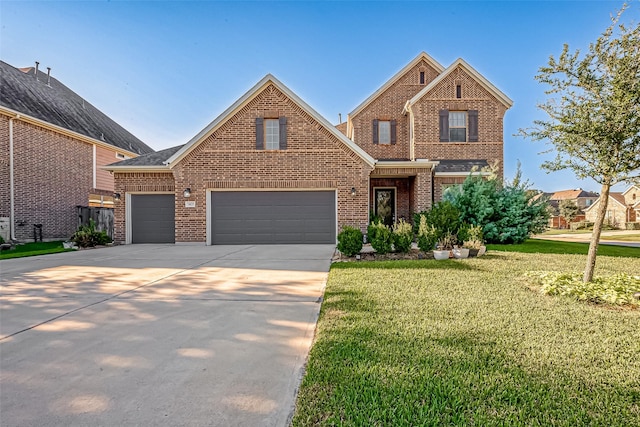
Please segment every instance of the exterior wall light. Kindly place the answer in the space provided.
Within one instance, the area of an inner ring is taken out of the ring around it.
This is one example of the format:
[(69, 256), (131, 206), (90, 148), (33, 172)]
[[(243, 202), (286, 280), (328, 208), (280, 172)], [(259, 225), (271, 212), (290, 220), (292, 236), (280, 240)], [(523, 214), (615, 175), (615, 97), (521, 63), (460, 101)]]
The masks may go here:
[(189, 198), (191, 195), (191, 190), (190, 188), (186, 188), (183, 193), (184, 198)]
[(351, 195), (354, 196), (355, 196), (357, 192), (355, 187), (352, 187), (351, 190)]
[(119, 193), (114, 193), (113, 197), (115, 201), (120, 201), (121, 199), (121, 194)]

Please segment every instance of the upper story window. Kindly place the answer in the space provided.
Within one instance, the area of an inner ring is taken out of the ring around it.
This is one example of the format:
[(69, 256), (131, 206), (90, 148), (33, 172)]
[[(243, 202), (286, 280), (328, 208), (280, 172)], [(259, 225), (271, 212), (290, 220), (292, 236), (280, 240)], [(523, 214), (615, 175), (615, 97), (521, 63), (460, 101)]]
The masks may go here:
[(467, 112), (459, 112), (449, 111), (449, 142), (467, 142)]
[(373, 143), (383, 145), (396, 144), (396, 120), (382, 120), (374, 119), (373, 122), (373, 127), (372, 131), (373, 135)]
[(425, 83), (425, 73), (424, 71), (420, 71), (419, 76), (419, 81), (421, 85), (424, 85)]
[(478, 110), (458, 111), (440, 110), (439, 117), (439, 131), (440, 142), (478, 142)]
[(286, 127), (287, 121), (286, 117), (282, 117), (278, 118), (256, 118), (256, 150), (285, 150), (287, 147), (287, 136)]
[(265, 119), (264, 121), (265, 149), (270, 150), (275, 150), (279, 149), (279, 119)]

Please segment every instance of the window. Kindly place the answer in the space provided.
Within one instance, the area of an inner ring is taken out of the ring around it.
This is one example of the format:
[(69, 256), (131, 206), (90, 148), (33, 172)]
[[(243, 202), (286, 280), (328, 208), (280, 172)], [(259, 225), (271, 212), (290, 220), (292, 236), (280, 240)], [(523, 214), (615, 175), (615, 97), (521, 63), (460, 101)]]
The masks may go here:
[(279, 119), (265, 119), (264, 121), (265, 129), (264, 127), (265, 137), (265, 149), (270, 150), (275, 150), (279, 149)]
[(591, 206), (593, 202), (593, 200), (591, 199), (586, 199), (585, 204), (585, 206)]
[(126, 159), (129, 158), (125, 155), (121, 153), (117, 152), (116, 151), (115, 156), (116, 158), (121, 159)]
[(397, 126), (396, 124), (396, 120), (382, 120), (374, 119), (372, 124), (373, 124), (372, 135), (374, 144), (392, 145), (396, 144), (396, 130)]
[(456, 98), (460, 99), (461, 97), (462, 99), (461, 86), (461, 85), (456, 85)]
[(423, 85), (425, 84), (425, 73), (424, 71), (420, 71), (419, 78), (420, 84)]
[(379, 121), (378, 124), (378, 134), (379, 138), (378, 143), (381, 144), (390, 144), (391, 142), (391, 126), (390, 121)]
[(287, 121), (286, 117), (282, 117), (275, 119), (270, 118), (266, 119), (259, 117), (255, 120), (256, 126), (256, 150), (287, 150), (287, 128), (286, 130)]
[(466, 134), (467, 130), (466, 121), (466, 112), (449, 112), (449, 142), (466, 142)]

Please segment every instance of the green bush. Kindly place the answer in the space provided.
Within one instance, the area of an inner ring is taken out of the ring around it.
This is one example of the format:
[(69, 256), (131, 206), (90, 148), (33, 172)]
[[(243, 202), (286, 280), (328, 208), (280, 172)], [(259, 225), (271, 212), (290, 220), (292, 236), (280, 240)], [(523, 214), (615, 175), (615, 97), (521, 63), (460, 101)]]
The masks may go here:
[(4, 244), (5, 242), (2, 236), (0, 236), (0, 244)]
[(626, 225), (626, 230), (640, 230), (640, 222), (627, 222)]
[(396, 251), (403, 253), (407, 253), (411, 249), (411, 245), (413, 241), (413, 230), (411, 225), (402, 219), (393, 225), (392, 230), (392, 239), (393, 245)]
[(112, 241), (105, 231), (96, 230), (94, 221), (91, 218), (88, 225), (84, 225), (79, 227), (70, 240), (76, 243), (80, 247), (93, 247), (99, 245), (104, 245)]
[(595, 303), (604, 303), (614, 305), (640, 305), (640, 300), (633, 297), (634, 292), (640, 292), (640, 276), (633, 276), (623, 273), (605, 277), (594, 278), (593, 282), (583, 283), (582, 274), (576, 273), (542, 272), (530, 272), (525, 275), (541, 288), (539, 292), (550, 295), (570, 296), (582, 301), (587, 301)]
[(593, 222), (585, 221), (578, 221), (580, 222), (571, 223), (570, 225), (570, 229), (576, 231), (574, 230), (588, 229), (592, 229), (594, 224)]
[(353, 256), (360, 253), (362, 249), (363, 245), (363, 236), (362, 232), (358, 229), (353, 227), (348, 226), (344, 226), (342, 231), (337, 235), (338, 243), (337, 247), (340, 252), (347, 256)]
[[(420, 217), (424, 215), (428, 224), (433, 226), (438, 232), (438, 239), (449, 231), (453, 232), (457, 232), (461, 224), (461, 211), (449, 201), (445, 201), (435, 203), (431, 209), (414, 214), (414, 223), (419, 229)], [(419, 232), (416, 229), (416, 234)]]
[(534, 193), (527, 190), (527, 184), (520, 181), (521, 174), (519, 168), (513, 182), (502, 185), (496, 176), (486, 178), (472, 174), (465, 181), (462, 186), (454, 191), (449, 192), (447, 196), (454, 207), (460, 211), (460, 220), (483, 228), (484, 237), (487, 242), (504, 244), (523, 243), (530, 235), (545, 231), (549, 216), (548, 205), (545, 198), (533, 199)]
[(420, 250), (424, 252), (432, 251), (434, 249), (435, 245), (438, 240), (438, 232), (436, 228), (432, 225), (427, 224), (426, 215), (420, 215), (417, 220), (418, 226), (417, 239), (417, 243)]
[(381, 222), (377, 222), (369, 225), (367, 230), (368, 240), (375, 251), (380, 254), (385, 254), (391, 252), (392, 246), (392, 234), (390, 228)]

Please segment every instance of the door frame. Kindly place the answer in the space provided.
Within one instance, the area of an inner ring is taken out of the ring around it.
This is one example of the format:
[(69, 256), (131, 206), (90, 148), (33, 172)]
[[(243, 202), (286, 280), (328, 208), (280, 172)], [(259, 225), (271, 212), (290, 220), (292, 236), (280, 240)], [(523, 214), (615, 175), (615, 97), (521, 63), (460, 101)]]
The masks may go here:
[(397, 218), (397, 187), (393, 186), (382, 186), (380, 187), (373, 187), (373, 196), (374, 215), (378, 215), (377, 210), (377, 205), (376, 194), (377, 190), (393, 190), (393, 199), (394, 197), (393, 206), (392, 220), (394, 224)]

